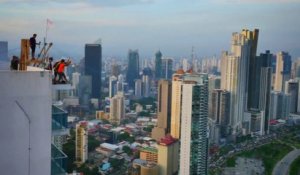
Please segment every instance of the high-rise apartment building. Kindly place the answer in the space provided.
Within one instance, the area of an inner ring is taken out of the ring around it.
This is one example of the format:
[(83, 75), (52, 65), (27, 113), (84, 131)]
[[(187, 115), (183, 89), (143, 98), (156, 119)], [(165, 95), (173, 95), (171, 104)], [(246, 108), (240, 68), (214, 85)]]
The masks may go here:
[(75, 145), (76, 151), (75, 149), (76, 160), (79, 164), (83, 164), (88, 158), (88, 122), (86, 121), (82, 121), (76, 124), (76, 138)]
[(173, 75), (172, 82), (172, 93), (171, 112), (171, 136), (177, 139), (180, 139), (180, 130), (181, 112), (181, 100), (182, 82), (182, 78), (184, 75), (184, 71), (181, 69), (180, 69)]
[(208, 135), (207, 131), (208, 113), (208, 76), (205, 74), (188, 74), (183, 77), (182, 87), (182, 91), (181, 124), (181, 134), (180, 153), (179, 174), (191, 175), (196, 174), (207, 175), (208, 171), (207, 169), (208, 157)]
[(295, 113), (299, 112), (299, 82), (296, 80), (290, 80), (286, 82), (285, 83), (285, 94), (289, 94), (290, 96), (290, 108), (289, 112), (291, 113)]
[(285, 84), (285, 82), (289, 80), (291, 76), (291, 68), (292, 64), (291, 57), (288, 52), (278, 52), (276, 56), (276, 69), (274, 87), (274, 91), (279, 91), (284, 92)]
[(6, 41), (0, 41), (0, 61), (9, 61), (8, 54), (8, 42)]
[(139, 78), (139, 55), (138, 50), (129, 50), (128, 55), (128, 65), (126, 77), (127, 82), (129, 86), (129, 88), (134, 89), (135, 84), (135, 80)]
[(92, 88), (91, 97), (100, 99), (101, 97), (101, 82), (102, 62), (102, 46), (99, 44), (86, 44), (85, 47), (85, 75), (87, 75), (91, 76), (92, 80)]
[(178, 173), (179, 163), (179, 141), (173, 138), (172, 136), (168, 135), (163, 138), (160, 141), (158, 145), (158, 162), (157, 162), (159, 166), (159, 174), (164, 175), (173, 175), (177, 173)]
[(241, 132), (243, 120), (244, 112), (247, 108), (247, 91), (248, 91), (247, 87), (248, 83), (247, 82), (248, 78), (249, 62), (251, 50), (251, 41), (244, 34), (234, 33), (233, 32), (232, 39), (231, 53), (225, 52), (222, 53), (222, 58), (221, 63), (222, 61), (221, 74), (221, 88), (226, 90), (230, 92), (230, 125), (232, 129), (232, 134), (235, 135), (240, 132)]
[(172, 89), (172, 85), (170, 81), (166, 80), (159, 80), (158, 85), (158, 95), (157, 100), (158, 98), (157, 111), (157, 126), (153, 128), (152, 133), (152, 138), (158, 141), (162, 138), (168, 133), (170, 133), (171, 123), (171, 109)]
[(156, 148), (152, 147), (146, 147), (140, 150), (140, 159), (145, 160), (150, 162), (154, 162), (157, 163), (158, 155), (158, 150)]
[(110, 117), (109, 119), (110, 123), (118, 125), (120, 124), (122, 118), (123, 119), (125, 116), (125, 106), (124, 97), (123, 93), (118, 93), (118, 94), (111, 98), (110, 103)]
[(165, 58), (163, 59), (162, 60), (162, 69), (161, 78), (170, 80), (172, 79), (173, 69), (173, 60), (169, 58)]
[(157, 51), (155, 55), (155, 77), (158, 81), (161, 77), (162, 75), (162, 53), (159, 51)]

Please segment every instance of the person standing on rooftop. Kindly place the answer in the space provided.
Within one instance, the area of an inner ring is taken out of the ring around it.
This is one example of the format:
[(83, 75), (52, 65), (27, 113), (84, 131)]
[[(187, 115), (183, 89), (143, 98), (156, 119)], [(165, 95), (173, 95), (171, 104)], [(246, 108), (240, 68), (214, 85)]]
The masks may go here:
[(30, 39), (31, 54), (33, 60), (34, 58), (35, 60), (35, 51), (36, 45), (38, 45), (36, 42), (36, 40), (37, 34), (33, 34), (33, 35)]

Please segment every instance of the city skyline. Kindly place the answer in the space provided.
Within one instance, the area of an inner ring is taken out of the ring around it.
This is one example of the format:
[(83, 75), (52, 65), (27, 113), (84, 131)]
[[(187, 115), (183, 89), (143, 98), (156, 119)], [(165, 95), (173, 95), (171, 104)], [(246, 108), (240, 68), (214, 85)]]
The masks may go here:
[(70, 2), (21, 0), (10, 1), (0, 0), (0, 18), (2, 22), (0, 29), (0, 39), (9, 41), (9, 53), (15, 53), (14, 49), (19, 48), (19, 38), (28, 38), (34, 33), (38, 33), (38, 40), (42, 40), (45, 35), (46, 19), (49, 18), (53, 23), (48, 32), (48, 40), (54, 42), (52, 54), (56, 55), (71, 56), (80, 59), (84, 56), (84, 44), (94, 42), (101, 38), (103, 46), (103, 56), (120, 56), (126, 59), (126, 54), (130, 48), (139, 50), (141, 57), (154, 57), (156, 51), (160, 49), (166, 56), (183, 57), (190, 57), (194, 45), (196, 56), (200, 57), (220, 55), (222, 50), (227, 50), (230, 39), (228, 34), (243, 28), (253, 29), (257, 27), (260, 31), (259, 45), (257, 54), (263, 52), (267, 49), (274, 53), (281, 51), (288, 51), (294, 59), (300, 56), (299, 46), (300, 24), (297, 19), (300, 14), (300, 1), (292, 0), (259, 1), (255, 0), (228, 0), (199, 1), (191, 0), (187, 2), (165, 0), (161, 1), (153, 0), (130, 0), (122, 1), (118, 0), (108, 1), (74, 1)]

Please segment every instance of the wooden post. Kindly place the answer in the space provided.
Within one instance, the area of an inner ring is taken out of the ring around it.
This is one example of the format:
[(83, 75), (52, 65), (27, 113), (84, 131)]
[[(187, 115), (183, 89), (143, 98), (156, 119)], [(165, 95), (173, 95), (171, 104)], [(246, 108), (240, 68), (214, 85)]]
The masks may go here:
[(20, 63), (19, 70), (21, 70), (26, 71), (27, 69), (27, 62), (29, 62), (30, 48), (30, 44), (29, 39), (22, 39), (21, 42), (21, 50)]

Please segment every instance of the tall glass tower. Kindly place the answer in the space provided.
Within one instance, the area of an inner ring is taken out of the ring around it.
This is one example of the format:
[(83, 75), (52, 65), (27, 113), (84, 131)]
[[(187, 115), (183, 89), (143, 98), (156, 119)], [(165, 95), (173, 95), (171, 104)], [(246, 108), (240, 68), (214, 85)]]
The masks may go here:
[(180, 170), (179, 174), (190, 175), (197, 175), (195, 174), (207, 175), (208, 143), (207, 125), (208, 119), (208, 78), (207, 74), (186, 74), (183, 79), (182, 90), (181, 132), (180, 157)]
[(91, 93), (92, 98), (96, 98), (100, 99), (101, 97), (101, 81), (102, 61), (102, 48), (100, 44), (86, 44), (85, 47), (85, 75), (88, 75), (92, 77), (92, 95)]
[(128, 55), (128, 66), (126, 78), (128, 84), (131, 89), (134, 89), (135, 85), (135, 80), (139, 78), (139, 55), (138, 50), (129, 50)]
[(159, 50), (157, 53), (156, 51), (155, 58), (155, 77), (158, 81), (161, 77), (162, 71), (162, 54)]

